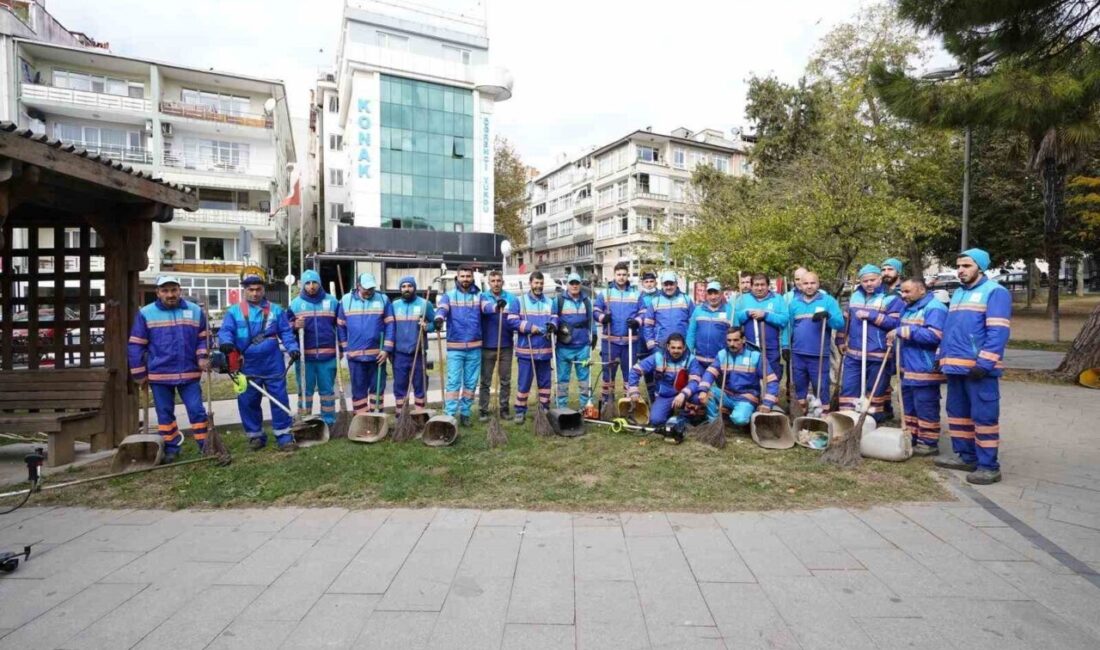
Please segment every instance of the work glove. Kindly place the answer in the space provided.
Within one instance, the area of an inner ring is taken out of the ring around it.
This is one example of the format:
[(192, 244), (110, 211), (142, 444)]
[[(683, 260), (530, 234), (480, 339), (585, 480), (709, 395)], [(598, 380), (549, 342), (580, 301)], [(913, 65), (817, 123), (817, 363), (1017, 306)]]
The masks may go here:
[(596, 349), (598, 342), (598, 335), (592, 332), (590, 342), (590, 349)]
[(502, 312), (506, 309), (508, 305), (507, 300), (501, 298), (496, 301), (495, 307), (495, 311), (498, 313)]
[(628, 325), (629, 329), (633, 332), (637, 332), (640, 328), (640, 323), (636, 319), (632, 319), (628, 321)]
[(445, 320), (443, 316), (436, 316), (434, 319), (434, 324), (437, 331), (442, 328), (444, 324), (444, 320)]
[(786, 363), (790, 363), (791, 355), (791, 349), (782, 349), (781, 354), (782, 360)]
[(230, 343), (222, 343), (219, 345), (219, 349), (223, 355), (228, 356), (232, 353), (236, 351), (236, 347)]
[(989, 371), (984, 368), (979, 366), (975, 366), (969, 370), (968, 374), (968, 378), (975, 379), (982, 379), (989, 375)]
[(296, 363), (300, 359), (301, 355), (300, 351), (296, 350), (291, 350), (288, 354), (291, 362)]
[(825, 311), (818, 311), (813, 314), (812, 319), (815, 322), (819, 322), (824, 320), (828, 317), (828, 313)]
[(551, 322), (552, 323), (548, 323), (545, 327), (545, 331), (549, 334), (553, 335), (557, 332), (557, 328), (555, 324)]

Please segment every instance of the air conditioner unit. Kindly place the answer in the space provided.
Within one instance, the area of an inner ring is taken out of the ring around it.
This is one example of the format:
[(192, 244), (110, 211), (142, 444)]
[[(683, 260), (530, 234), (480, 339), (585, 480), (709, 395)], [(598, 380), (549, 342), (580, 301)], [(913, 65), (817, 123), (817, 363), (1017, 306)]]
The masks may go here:
[(171, 123), (163, 122), (161, 125), (161, 131), (163, 136), (167, 137), (171, 137), (173, 134), (173, 126)]

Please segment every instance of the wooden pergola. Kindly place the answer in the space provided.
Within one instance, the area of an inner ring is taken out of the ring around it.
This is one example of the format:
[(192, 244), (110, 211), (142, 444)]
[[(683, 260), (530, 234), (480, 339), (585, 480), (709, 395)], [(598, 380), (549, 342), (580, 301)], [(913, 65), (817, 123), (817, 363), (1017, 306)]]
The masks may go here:
[[(176, 208), (196, 210), (199, 200), (191, 189), (167, 183), (98, 155), (25, 131), (8, 122), (0, 123), (0, 431), (17, 426), (20, 416), (35, 423), (73, 420), (86, 422), (75, 435), (89, 438), (94, 450), (116, 446), (124, 436), (134, 432), (138, 422), (136, 392), (128, 378), (127, 341), (135, 313), (139, 308), (138, 275), (148, 267), (147, 251), (151, 243), (153, 222), (169, 222)], [(105, 385), (98, 395), (85, 382), (105, 377)], [(96, 425), (85, 414), (97, 409)]]

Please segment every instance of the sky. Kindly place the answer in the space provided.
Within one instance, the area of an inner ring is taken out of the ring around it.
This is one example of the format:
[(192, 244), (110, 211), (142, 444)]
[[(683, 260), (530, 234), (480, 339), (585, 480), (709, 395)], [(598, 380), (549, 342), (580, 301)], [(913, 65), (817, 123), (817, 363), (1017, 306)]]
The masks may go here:
[[(457, 2), (487, 12), (491, 63), (508, 68), (514, 77), (513, 97), (495, 107), (497, 133), (511, 140), (524, 162), (547, 171), (564, 155), (573, 155), (647, 126), (665, 134), (676, 127), (730, 129), (748, 126), (743, 119), (746, 81), (751, 75), (773, 74), (786, 81), (796, 81), (821, 37), (837, 24), (851, 18), (867, 0), (674, 0), (557, 0), (551, 3), (526, 0), (475, 0), (419, 0), (454, 10)], [(298, 140), (308, 117), (309, 92), (319, 71), (332, 66), (335, 59), (343, 0), (52, 0), (45, 0), (48, 10), (70, 29), (110, 43), (113, 53), (286, 81)], [(305, 150), (304, 142), (295, 142), (300, 153)]]

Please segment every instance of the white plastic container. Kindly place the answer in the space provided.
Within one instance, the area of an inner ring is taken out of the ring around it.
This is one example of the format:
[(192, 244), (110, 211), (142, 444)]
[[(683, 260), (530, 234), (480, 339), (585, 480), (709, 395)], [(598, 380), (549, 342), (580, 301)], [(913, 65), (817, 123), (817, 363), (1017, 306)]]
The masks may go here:
[(898, 462), (908, 460), (912, 455), (912, 448), (911, 435), (898, 428), (890, 427), (879, 427), (870, 432), (864, 431), (861, 441), (860, 451), (862, 456), (880, 460)]

